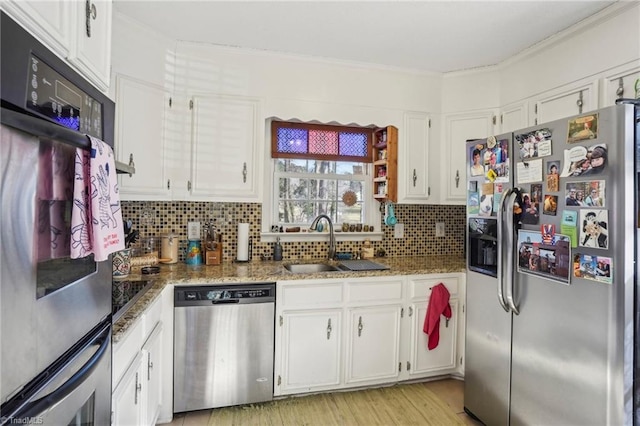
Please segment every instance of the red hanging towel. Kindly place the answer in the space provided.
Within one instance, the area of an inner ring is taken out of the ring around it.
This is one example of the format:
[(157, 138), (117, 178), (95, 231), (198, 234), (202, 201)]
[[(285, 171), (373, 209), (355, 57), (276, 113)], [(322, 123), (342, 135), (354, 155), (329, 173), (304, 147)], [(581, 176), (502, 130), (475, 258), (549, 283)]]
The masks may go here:
[(428, 349), (431, 350), (437, 347), (439, 342), (439, 332), (440, 316), (443, 315), (448, 319), (452, 316), (451, 308), (449, 302), (450, 294), (444, 284), (440, 283), (435, 286), (432, 289), (431, 295), (429, 300), (423, 328), (423, 332), (428, 335)]

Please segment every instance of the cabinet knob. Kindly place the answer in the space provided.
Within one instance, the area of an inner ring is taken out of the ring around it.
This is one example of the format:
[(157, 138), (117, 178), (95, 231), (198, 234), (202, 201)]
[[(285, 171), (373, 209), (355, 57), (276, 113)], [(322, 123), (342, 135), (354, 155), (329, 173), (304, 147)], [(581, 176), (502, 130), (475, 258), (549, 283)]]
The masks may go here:
[(134, 400), (134, 404), (137, 405), (138, 403), (138, 397), (139, 391), (140, 393), (142, 389), (142, 385), (139, 380), (139, 376), (137, 372), (135, 378), (135, 385)]
[(332, 329), (331, 324), (331, 320), (329, 317), (327, 327), (327, 340), (331, 339), (330, 338), (331, 333)]
[(459, 183), (460, 179), (459, 170), (456, 170), (455, 180), (456, 188), (460, 187), (459, 186)]
[(620, 77), (619, 80), (619, 85), (617, 89), (616, 90), (616, 94), (619, 98), (623, 97), (624, 91), (624, 81), (622, 77)]
[(413, 184), (414, 188), (416, 186), (417, 176), (416, 169), (413, 169)]
[(362, 317), (360, 315), (358, 325), (358, 337), (360, 337), (363, 329)]
[(247, 165), (245, 161), (243, 164), (242, 176), (243, 174), (243, 183), (246, 183), (247, 179)]

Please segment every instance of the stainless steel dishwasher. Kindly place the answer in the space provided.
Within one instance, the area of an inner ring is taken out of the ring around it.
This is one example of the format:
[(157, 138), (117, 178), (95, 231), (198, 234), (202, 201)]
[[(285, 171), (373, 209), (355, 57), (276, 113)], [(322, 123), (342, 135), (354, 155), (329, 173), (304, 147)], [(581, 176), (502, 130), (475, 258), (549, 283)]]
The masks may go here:
[(257, 283), (226, 286), (212, 285), (180, 287), (176, 285), (174, 297), (174, 413), (272, 400), (273, 394), (275, 283)]

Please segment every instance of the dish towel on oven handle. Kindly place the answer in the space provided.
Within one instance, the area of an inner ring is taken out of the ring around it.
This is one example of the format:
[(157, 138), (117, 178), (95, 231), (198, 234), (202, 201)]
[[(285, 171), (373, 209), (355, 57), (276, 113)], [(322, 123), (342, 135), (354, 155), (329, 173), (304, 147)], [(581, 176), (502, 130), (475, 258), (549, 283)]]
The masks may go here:
[(85, 257), (93, 253), (96, 261), (108, 260), (109, 254), (124, 249), (124, 232), (113, 151), (109, 145), (94, 137), (88, 136), (91, 146), (90, 150), (76, 148), (74, 191), (74, 196), (71, 219), (71, 258), (80, 258)]
[(447, 319), (451, 318), (452, 314), (451, 308), (449, 302), (450, 294), (444, 284), (440, 283), (435, 286), (432, 289), (428, 304), (427, 311), (422, 331), (428, 335), (428, 349), (431, 350), (437, 347), (439, 343), (440, 316), (444, 315)]

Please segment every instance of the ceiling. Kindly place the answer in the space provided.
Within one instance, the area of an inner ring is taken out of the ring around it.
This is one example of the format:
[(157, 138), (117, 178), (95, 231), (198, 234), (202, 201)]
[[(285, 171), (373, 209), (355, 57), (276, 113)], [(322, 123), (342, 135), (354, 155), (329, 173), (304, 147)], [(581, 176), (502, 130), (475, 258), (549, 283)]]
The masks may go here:
[(494, 65), (583, 20), (615, 2), (609, 1), (342, 1), (173, 1), (160, 0), (149, 1), (114, 0), (114, 10), (145, 24), (174, 39), (349, 61), (423, 71), (448, 72)]

